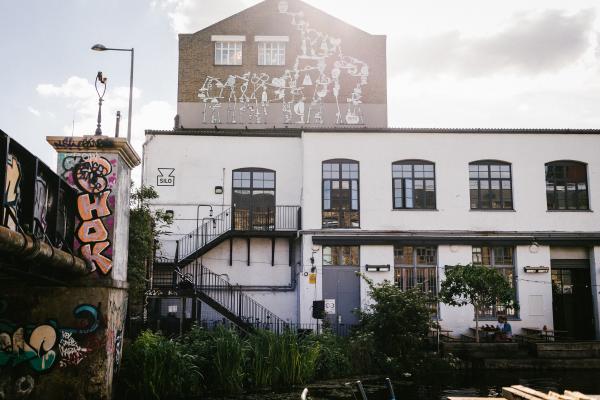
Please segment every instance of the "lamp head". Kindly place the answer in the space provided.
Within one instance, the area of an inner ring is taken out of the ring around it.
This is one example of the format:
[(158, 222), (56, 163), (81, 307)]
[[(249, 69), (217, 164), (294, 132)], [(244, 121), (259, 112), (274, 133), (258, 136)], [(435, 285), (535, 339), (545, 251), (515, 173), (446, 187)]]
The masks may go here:
[(105, 46), (101, 44), (96, 44), (92, 46), (91, 49), (97, 51), (103, 51), (107, 50), (106, 46)]

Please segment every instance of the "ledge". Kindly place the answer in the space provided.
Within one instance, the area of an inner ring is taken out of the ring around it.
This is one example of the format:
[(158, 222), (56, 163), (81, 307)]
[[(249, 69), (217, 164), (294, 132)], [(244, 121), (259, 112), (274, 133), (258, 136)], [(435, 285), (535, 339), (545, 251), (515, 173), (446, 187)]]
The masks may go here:
[(112, 153), (120, 155), (127, 165), (132, 169), (141, 163), (141, 159), (126, 138), (118, 137), (97, 136), (87, 135), (82, 137), (54, 136), (50, 136), (46, 137), (47, 142), (59, 153), (87, 153), (91, 152), (104, 153)]

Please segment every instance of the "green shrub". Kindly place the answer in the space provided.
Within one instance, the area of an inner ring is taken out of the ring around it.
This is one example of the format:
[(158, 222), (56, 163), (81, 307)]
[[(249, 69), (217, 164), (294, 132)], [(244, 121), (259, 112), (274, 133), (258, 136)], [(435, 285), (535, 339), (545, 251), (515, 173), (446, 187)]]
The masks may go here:
[(328, 379), (347, 376), (352, 372), (351, 361), (351, 357), (348, 350), (349, 344), (349, 339), (336, 335), (330, 329), (325, 329), (322, 334), (315, 334), (308, 336), (306, 340), (313, 346), (318, 346), (319, 352), (316, 362), (315, 378), (319, 379)]
[(121, 368), (117, 385), (120, 397), (126, 399), (156, 399), (185, 398), (194, 395), (198, 392), (197, 383), (200, 376), (198, 368), (194, 363), (194, 356), (186, 353), (182, 345), (177, 342), (166, 338), (160, 334), (144, 331), (135, 341), (124, 348)]

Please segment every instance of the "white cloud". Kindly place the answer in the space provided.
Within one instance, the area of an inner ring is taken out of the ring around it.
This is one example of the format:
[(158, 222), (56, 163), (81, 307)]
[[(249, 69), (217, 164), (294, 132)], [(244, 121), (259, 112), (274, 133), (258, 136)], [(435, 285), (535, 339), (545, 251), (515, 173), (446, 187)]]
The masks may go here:
[(171, 26), (175, 33), (193, 33), (216, 22), (242, 10), (250, 5), (259, 2), (255, 0), (230, 0), (210, 1), (210, 6), (208, 0), (153, 0), (150, 5), (153, 9), (162, 11), (167, 13)]
[(37, 117), (40, 117), (41, 115), (40, 111), (39, 111), (31, 106), (27, 106), (29, 107), (27, 108), (29, 112)]
[[(57, 109), (66, 108), (73, 110), (74, 132), (72, 122), (63, 127), (63, 134), (70, 136), (73, 132), (77, 136), (94, 134), (97, 122), (98, 104), (98, 97), (93, 84), (86, 79), (73, 75), (64, 82), (59, 84), (45, 83), (37, 86), (37, 91), (42, 97), (55, 99), (53, 103)], [(141, 157), (144, 138), (145, 129), (171, 129), (176, 111), (175, 106), (167, 102), (159, 100), (143, 101), (142, 91), (134, 87), (133, 96), (132, 145)], [(105, 136), (115, 136), (116, 110), (121, 111), (120, 132), (120, 137), (127, 137), (129, 87), (116, 87), (112, 89), (109, 85), (102, 106), (102, 131)], [(139, 172), (133, 174), (135, 180), (139, 182)]]

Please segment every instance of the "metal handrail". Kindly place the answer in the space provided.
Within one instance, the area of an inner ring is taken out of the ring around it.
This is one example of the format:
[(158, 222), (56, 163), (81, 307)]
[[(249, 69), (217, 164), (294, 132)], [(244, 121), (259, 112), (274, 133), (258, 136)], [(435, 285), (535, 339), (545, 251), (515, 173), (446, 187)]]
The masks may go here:
[(199, 227), (176, 241), (176, 248), (175, 262), (185, 259), (224, 234), (232, 231), (245, 232), (288, 231), (296, 231), (301, 228), (300, 214), (301, 210), (299, 206), (278, 205), (273, 208), (262, 208), (248, 209), (232, 206), (213, 218), (207, 218)]
[[(266, 329), (279, 333), (284, 331), (289, 326), (289, 322), (278, 316), (274, 313), (245, 293), (243, 291), (240, 285), (233, 285), (197, 261), (192, 267), (192, 272), (184, 272), (178, 267), (174, 268), (173, 281), (174, 287), (193, 287), (196, 292), (201, 292), (224, 308), (230, 313), (234, 315), (248, 327)], [(190, 266), (185, 269), (190, 271)]]

